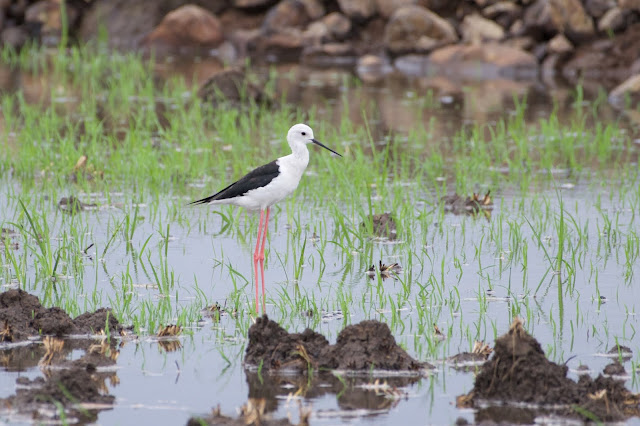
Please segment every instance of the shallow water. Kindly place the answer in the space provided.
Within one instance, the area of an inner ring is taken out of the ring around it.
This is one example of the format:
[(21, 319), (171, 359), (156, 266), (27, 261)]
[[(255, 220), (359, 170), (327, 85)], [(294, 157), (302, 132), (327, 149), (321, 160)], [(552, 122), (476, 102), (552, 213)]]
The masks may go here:
[[(633, 349), (632, 361), (624, 363), (628, 373), (637, 365), (640, 348), (637, 313), (640, 309), (637, 210), (639, 197), (632, 183), (617, 193), (616, 182), (597, 182), (557, 170), (558, 191), (548, 188), (524, 194), (508, 189), (492, 194), (496, 206), (488, 215), (437, 215), (425, 201), (415, 201), (415, 222), (400, 233), (397, 241), (367, 240), (357, 251), (345, 251), (337, 242), (336, 227), (325, 206), (315, 204), (299, 209), (302, 199), (288, 200), (272, 210), (266, 266), (267, 314), (290, 331), (301, 331), (308, 326), (334, 340), (344, 326), (369, 318), (388, 323), (398, 343), (416, 358), (438, 366), (431, 375), (413, 382), (399, 380), (400, 392), (392, 399), (349, 384), (344, 392), (326, 392), (292, 379), (289, 387), (263, 376), (264, 385), (242, 366), (253, 289), (251, 257), (258, 217), (232, 208), (219, 209), (234, 219), (230, 227), (208, 207), (182, 208), (188, 197), (163, 194), (160, 200), (137, 205), (139, 222), (129, 244), (117, 228), (132, 207), (123, 194), (77, 194), (84, 203), (97, 203), (100, 208), (71, 216), (56, 209), (57, 198), (43, 201), (54, 244), (74, 239), (83, 272), (69, 275), (58, 284), (71, 295), (58, 301), (53, 293), (46, 304), (69, 306), (81, 312), (108, 305), (126, 314), (147, 310), (171, 323), (185, 310), (195, 312), (216, 302), (230, 311), (236, 299), (242, 309), (238, 317), (223, 315), (218, 323), (205, 315), (179, 338), (181, 348), (167, 353), (152, 336), (141, 335), (138, 340), (124, 342), (117, 362), (119, 383), (108, 387), (117, 404), (99, 415), (100, 424), (127, 423), (132, 416), (143, 414), (147, 423), (184, 424), (191, 415), (206, 414), (219, 403), (223, 414), (235, 417), (237, 408), (250, 398), (265, 397), (274, 418), (298, 417), (298, 397), (313, 408), (310, 422), (326, 424), (396, 424), (403, 423), (452, 424), (459, 416), (474, 421), (474, 412), (455, 408), (455, 397), (473, 389), (473, 373), (458, 371), (438, 360), (471, 349), (474, 338), (489, 343), (507, 330), (514, 316), (524, 317), (526, 329), (540, 341), (548, 357), (573, 369), (586, 363), (596, 376), (611, 360), (601, 355), (617, 343)], [(542, 90), (534, 84), (490, 81), (468, 86), (459, 100), (444, 93), (435, 101), (445, 105), (430, 117), (413, 114), (422, 90), (433, 82), (418, 79), (405, 83), (388, 80), (377, 85), (346, 86), (342, 71), (312, 72), (294, 101), (305, 108), (323, 99), (337, 106), (345, 95), (351, 105), (363, 105), (378, 117), (374, 124), (378, 133), (407, 132), (418, 122), (437, 120), (431, 143), (444, 143), (466, 122), (489, 122), (511, 112), (513, 93), (529, 94), (528, 120), (535, 121), (559, 104), (567, 106), (568, 89)], [(5, 176), (0, 187), (0, 224), (11, 229), (17, 214), (20, 185)], [(0, 399), (15, 392), (15, 379), (41, 375), (38, 367), (18, 368), (3, 364)], [(553, 262), (558, 251), (558, 220), (562, 211), (566, 222), (565, 258), (577, 257), (566, 265), (578, 265), (572, 275), (566, 266), (557, 274)], [(377, 262), (400, 264), (403, 269), (395, 279), (371, 279), (364, 271)], [(330, 110), (337, 123), (346, 112), (356, 126), (365, 125), (361, 108), (345, 112), (338, 107)], [(294, 280), (302, 245), (305, 249), (301, 276)], [(640, 391), (636, 376), (630, 374), (626, 385), (635, 392)], [(433, 333), (434, 322), (448, 337), (440, 342)], [(16, 237), (18, 255), (23, 255), (24, 244), (35, 244)], [(0, 284), (4, 290), (15, 285), (3, 273)], [(69, 235), (70, 223), (85, 233), (81, 237)], [(34, 269), (26, 270), (27, 282), (36, 283)], [(415, 235), (410, 245), (404, 241), (402, 233)], [(424, 199), (436, 203), (435, 197), (425, 189)], [(40, 287), (25, 289), (45, 298)], [(302, 313), (312, 308), (318, 313), (310, 318)], [(173, 283), (161, 292), (157, 282)], [(350, 218), (353, 228), (360, 226), (358, 218)], [(0, 355), (15, 349), (0, 346)], [(602, 120), (615, 119), (612, 109)], [(305, 180), (322, 171), (310, 170)], [(428, 221), (417, 220), (423, 214), (431, 215)], [(280, 389), (275, 397), (272, 386)]]

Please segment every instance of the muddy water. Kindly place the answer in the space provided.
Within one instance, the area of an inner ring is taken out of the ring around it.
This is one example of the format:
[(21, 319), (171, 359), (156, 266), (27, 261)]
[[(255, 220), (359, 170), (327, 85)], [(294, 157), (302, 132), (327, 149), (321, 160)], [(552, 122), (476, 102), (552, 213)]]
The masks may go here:
[[(518, 194), (500, 194), (490, 220), (450, 214), (428, 231), (424, 245), (410, 247), (404, 242), (375, 242), (349, 255), (330, 243), (321, 255), (318, 248), (332, 237), (332, 223), (323, 223), (321, 208), (301, 212), (302, 234), (296, 234), (285, 209), (274, 209), (266, 271), (269, 316), (290, 331), (301, 331), (307, 326), (326, 336), (332, 344), (343, 326), (371, 318), (388, 323), (397, 342), (414, 358), (436, 365), (436, 370), (427, 377), (383, 377), (376, 387), (373, 378), (313, 379), (245, 371), (242, 364), (249, 318), (224, 314), (218, 322), (205, 315), (172, 345), (160, 345), (156, 338), (121, 339), (116, 372), (118, 379), (110, 381), (106, 391), (116, 399), (113, 405), (99, 410), (98, 423), (123, 424), (142, 415), (149, 424), (184, 424), (193, 415), (205, 415), (219, 403), (222, 413), (236, 418), (236, 410), (250, 398), (265, 398), (265, 410), (275, 418), (299, 418), (298, 400), (313, 409), (310, 420), (313, 424), (453, 424), (459, 416), (474, 422), (474, 411), (455, 408), (455, 397), (473, 389), (473, 375), (438, 361), (469, 349), (475, 337), (490, 343), (507, 330), (515, 313), (525, 319), (527, 328), (540, 342), (549, 359), (568, 364), (573, 379), (580, 364), (587, 364), (595, 377), (611, 360), (602, 355), (617, 343), (631, 347), (636, 363), (640, 349), (638, 282), (640, 262), (625, 263), (624, 247), (602, 232), (606, 217), (615, 215), (617, 222), (638, 228), (631, 208), (616, 196), (588, 185), (566, 186), (561, 191), (567, 212), (579, 216), (580, 229), (588, 235), (588, 245), (575, 272), (575, 289), (557, 285), (565, 277), (551, 273), (544, 249), (555, 254), (557, 233), (551, 220), (542, 235), (543, 247), (531, 243), (537, 236), (522, 222), (520, 240), (529, 240), (526, 275), (520, 263), (508, 263), (509, 240), (500, 246), (486, 242), (477, 256), (476, 250), (489, 230), (509, 235), (509, 219), (540, 208), (531, 197), (523, 200)], [(139, 205), (141, 221), (130, 245), (118, 237), (103, 257), (102, 252), (123, 214), (117, 205), (124, 200), (123, 194), (80, 194), (84, 202), (94, 202), (105, 207), (82, 213), (78, 220), (87, 226), (87, 242), (95, 243), (83, 261), (84, 274), (67, 277), (64, 285), (80, 312), (106, 306), (121, 309), (123, 296), (131, 297), (129, 312), (139, 312), (149, 306), (163, 306), (173, 322), (183, 309), (198, 310), (215, 302), (231, 311), (236, 290), (246, 312), (252, 304), (251, 261), (256, 217), (240, 212), (236, 226), (221, 233), (222, 219), (204, 209), (186, 209), (185, 220), (172, 223), (165, 256), (165, 241), (151, 217), (170, 217), (169, 206), (186, 202), (185, 198), (164, 196), (159, 206)], [(526, 112), (529, 121), (548, 114), (553, 105), (569, 106), (569, 89), (542, 90), (534, 84), (497, 81), (476, 82), (460, 94), (454, 88), (442, 89), (434, 100), (444, 105), (432, 117), (414, 116), (417, 95), (441, 82), (391, 77), (374, 85), (345, 85), (346, 74), (338, 71), (292, 72), (307, 76), (291, 97), (302, 106), (312, 106), (322, 98), (340, 106), (343, 95), (354, 105), (377, 106), (377, 131), (408, 131), (419, 121), (438, 119), (433, 141), (440, 144), (467, 122), (495, 120), (511, 110), (513, 93), (527, 94), (532, 107)], [(16, 394), (16, 381), (44, 375), (36, 363), (42, 355), (41, 343), (28, 346), (0, 345), (0, 399)], [(364, 272), (380, 260), (405, 266), (398, 279), (371, 280)], [(15, 182), (5, 180), (0, 188), (0, 205), (11, 207), (0, 211), (0, 223), (10, 222), (15, 208)], [(173, 277), (173, 288), (162, 295), (153, 272), (164, 263)], [(307, 297), (316, 301), (320, 315), (292, 314), (292, 303)], [(294, 266), (301, 239), (308, 239), (302, 276), (294, 282)], [(65, 228), (62, 214), (51, 202), (52, 234), (61, 238)], [(347, 113), (355, 125), (363, 125), (361, 108), (342, 112), (339, 107), (332, 111), (334, 121)], [(4, 412), (0, 417), (11, 422), (29, 423), (29, 413)], [(557, 193), (550, 191), (535, 195), (549, 201), (550, 212), (559, 212)], [(449, 337), (442, 341), (433, 334), (433, 322)], [(628, 376), (626, 386), (638, 392), (638, 383)], [(309, 229), (326, 229), (315, 242)], [(401, 301), (395, 316), (388, 300)], [(145, 255), (136, 255), (150, 235)], [(378, 298), (378, 285), (384, 288), (384, 299)], [(71, 360), (81, 355), (73, 351), (66, 355)], [(598, 194), (601, 198), (599, 210), (593, 203)], [(0, 280), (4, 290), (14, 283)], [(27, 270), (32, 283), (36, 271)], [(406, 291), (401, 282), (413, 282)], [(385, 382), (395, 391), (382, 390)], [(631, 360), (623, 365), (631, 373)], [(603, 120), (616, 117), (612, 110)], [(442, 290), (431, 283), (444, 282)], [(53, 294), (47, 304), (57, 304)], [(39, 296), (39, 289), (26, 289)], [(88, 297), (97, 289), (98, 298)]]

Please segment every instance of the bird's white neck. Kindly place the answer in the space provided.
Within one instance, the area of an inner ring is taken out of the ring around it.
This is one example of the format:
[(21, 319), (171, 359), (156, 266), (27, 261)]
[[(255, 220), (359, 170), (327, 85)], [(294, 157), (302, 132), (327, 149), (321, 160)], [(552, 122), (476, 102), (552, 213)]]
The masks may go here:
[(298, 163), (303, 164), (304, 169), (308, 165), (309, 159), (309, 152), (307, 146), (304, 144), (291, 144), (292, 154)]

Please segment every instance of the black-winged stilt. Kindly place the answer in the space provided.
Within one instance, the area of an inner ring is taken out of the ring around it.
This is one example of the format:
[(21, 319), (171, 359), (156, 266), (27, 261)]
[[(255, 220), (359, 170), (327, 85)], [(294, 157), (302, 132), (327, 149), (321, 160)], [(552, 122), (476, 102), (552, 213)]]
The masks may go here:
[(250, 210), (260, 210), (260, 219), (255, 250), (253, 256), (256, 296), (256, 312), (259, 308), (258, 299), (258, 263), (260, 263), (263, 301), (263, 312), (264, 308), (265, 288), (264, 277), (264, 252), (270, 211), (270, 207), (295, 191), (309, 162), (309, 153), (306, 144), (313, 143), (322, 147), (341, 157), (342, 156), (315, 139), (312, 129), (304, 124), (296, 124), (290, 128), (287, 137), (292, 153), (255, 169), (237, 181), (213, 195), (189, 204), (230, 204), (246, 208)]

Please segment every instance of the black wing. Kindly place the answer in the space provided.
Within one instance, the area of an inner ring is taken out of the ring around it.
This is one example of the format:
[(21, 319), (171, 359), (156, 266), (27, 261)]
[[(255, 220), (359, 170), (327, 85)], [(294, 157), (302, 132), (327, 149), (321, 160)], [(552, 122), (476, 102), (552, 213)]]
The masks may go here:
[(276, 160), (255, 169), (237, 181), (213, 195), (193, 202), (189, 203), (191, 205), (206, 204), (212, 201), (239, 197), (254, 189), (263, 187), (270, 183), (273, 179), (279, 175), (279, 167)]

